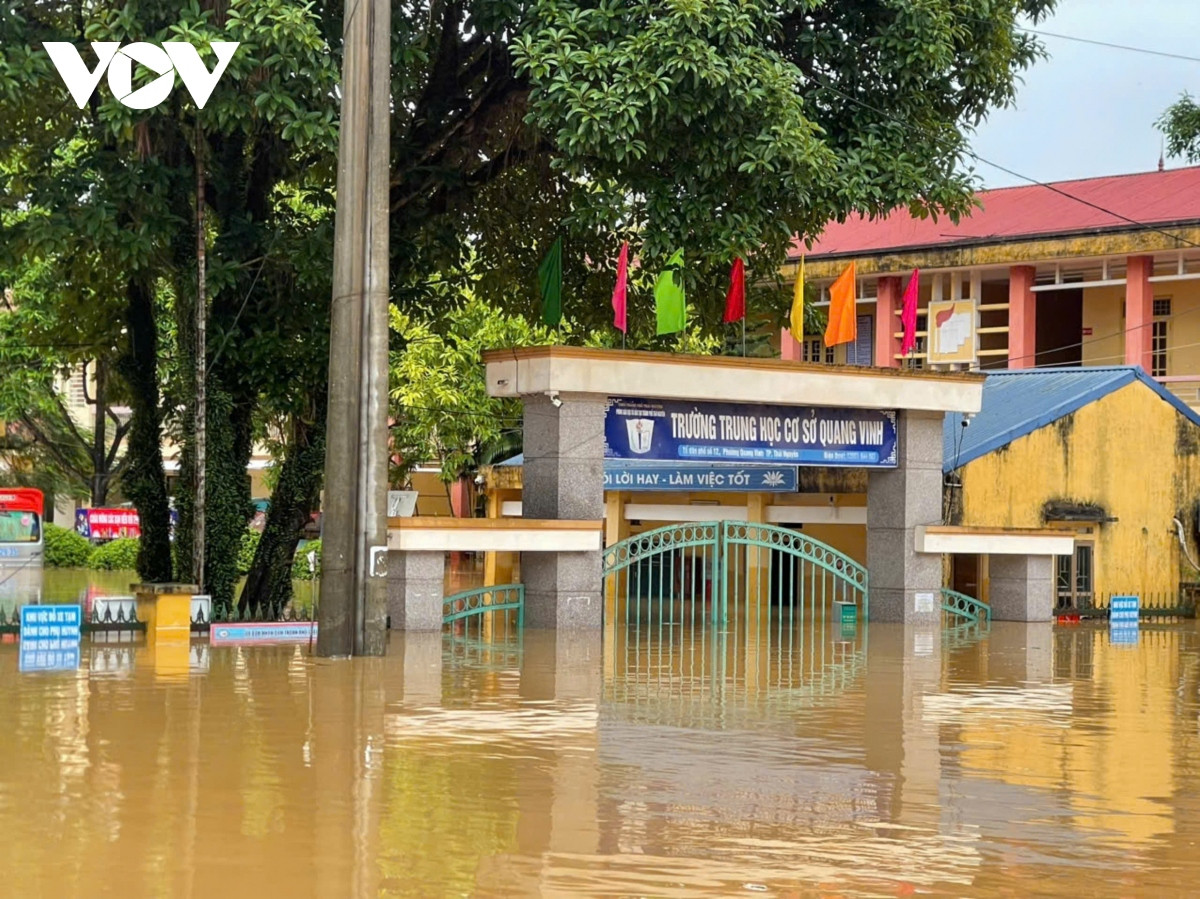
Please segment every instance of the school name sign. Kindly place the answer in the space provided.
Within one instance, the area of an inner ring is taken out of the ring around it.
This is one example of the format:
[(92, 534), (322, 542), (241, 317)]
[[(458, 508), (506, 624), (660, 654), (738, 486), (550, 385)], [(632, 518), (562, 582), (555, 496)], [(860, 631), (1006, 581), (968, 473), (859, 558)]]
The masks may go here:
[(897, 466), (896, 412), (892, 411), (743, 404), (701, 403), (630, 398), (611, 398), (607, 409), (605, 426), (606, 458), (634, 460), (786, 463), (804, 466), (890, 468)]

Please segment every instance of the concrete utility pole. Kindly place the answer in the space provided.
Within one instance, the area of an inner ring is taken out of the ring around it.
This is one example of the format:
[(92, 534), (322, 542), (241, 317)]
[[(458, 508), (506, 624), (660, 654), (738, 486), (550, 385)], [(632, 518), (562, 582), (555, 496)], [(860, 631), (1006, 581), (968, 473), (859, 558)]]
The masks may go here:
[(345, 0), (344, 42), (331, 327), (321, 582), (317, 647), (319, 656), (382, 655), (386, 647), (386, 518), (388, 443), (387, 400), (390, 94), (390, 0)]
[(207, 326), (206, 249), (204, 205), (205, 201), (205, 164), (203, 154), (203, 134), (197, 114), (195, 138), (197, 257), (197, 294), (195, 310), (195, 389), (194, 450), (195, 464), (193, 518), (193, 578), (196, 585), (203, 591), (205, 580), (206, 518), (206, 426), (207, 404), (206, 394), (207, 356), (206, 330)]

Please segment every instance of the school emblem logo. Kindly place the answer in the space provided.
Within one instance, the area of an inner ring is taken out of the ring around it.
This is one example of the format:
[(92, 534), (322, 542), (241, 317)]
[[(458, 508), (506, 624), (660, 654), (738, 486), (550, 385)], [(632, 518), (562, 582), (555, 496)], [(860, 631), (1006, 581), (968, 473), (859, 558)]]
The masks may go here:
[(655, 423), (653, 419), (639, 418), (626, 420), (630, 452), (643, 455), (650, 452), (652, 443), (653, 428)]

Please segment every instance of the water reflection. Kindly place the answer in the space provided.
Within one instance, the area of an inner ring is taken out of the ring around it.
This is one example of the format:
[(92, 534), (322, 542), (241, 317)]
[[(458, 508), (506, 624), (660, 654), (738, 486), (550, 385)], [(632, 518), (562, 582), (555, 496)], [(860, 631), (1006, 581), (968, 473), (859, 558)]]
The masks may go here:
[(1144, 629), (1136, 646), (1112, 645), (1104, 630), (997, 624), (990, 631), (952, 636), (874, 625), (847, 638), (814, 630), (753, 647), (737, 632), (594, 636), (532, 632), (497, 643), (427, 636), (393, 637), (386, 660), (313, 661), (303, 647), (236, 649), (189, 645), (184, 671), (165, 678), (159, 648), (143, 643), (87, 643), (80, 672), (20, 676), (14, 646), (0, 646), (0, 710), (8, 735), (0, 744), (0, 863), (11, 895), (229, 896), (518, 895), (947, 895), (1189, 895), (1200, 870), (1194, 848), (1200, 829), (1200, 642), (1193, 624)]

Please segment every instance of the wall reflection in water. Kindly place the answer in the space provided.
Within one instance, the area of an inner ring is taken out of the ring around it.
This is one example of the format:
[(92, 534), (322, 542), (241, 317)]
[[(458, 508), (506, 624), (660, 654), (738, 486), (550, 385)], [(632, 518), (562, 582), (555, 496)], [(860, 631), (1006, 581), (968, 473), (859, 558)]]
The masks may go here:
[(1198, 739), (1200, 644), (1193, 624), (1144, 629), (1136, 646), (1111, 645), (1106, 631), (995, 624), (989, 631), (951, 634), (873, 625), (844, 636), (811, 624), (769, 636), (686, 628), (587, 635), (529, 632), (491, 641), (395, 635), (385, 660), (318, 661), (303, 647), (215, 649), (194, 642), (183, 657), (140, 642), (86, 643), (80, 672), (18, 675), (15, 646), (1, 646), (0, 857), (7, 894), (69, 896), (614, 895), (727, 895), (763, 889), (774, 895), (1027, 895), (1187, 895), (1200, 873), (1200, 761)]

